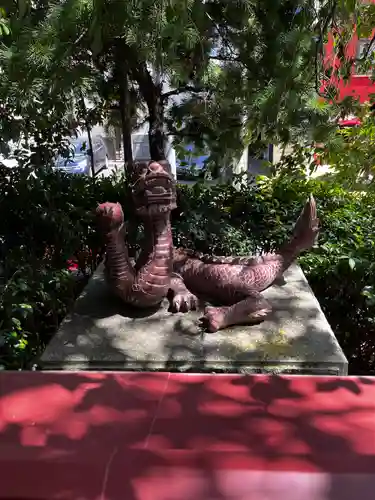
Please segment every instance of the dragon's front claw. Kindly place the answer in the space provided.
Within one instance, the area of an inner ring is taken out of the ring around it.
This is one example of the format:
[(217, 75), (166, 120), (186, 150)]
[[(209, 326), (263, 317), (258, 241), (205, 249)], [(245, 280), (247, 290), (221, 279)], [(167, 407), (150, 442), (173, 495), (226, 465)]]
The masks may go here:
[(173, 312), (177, 313), (178, 312), (187, 312), (191, 310), (196, 310), (198, 306), (198, 298), (193, 294), (187, 291), (187, 292), (177, 294), (173, 297), (171, 307)]

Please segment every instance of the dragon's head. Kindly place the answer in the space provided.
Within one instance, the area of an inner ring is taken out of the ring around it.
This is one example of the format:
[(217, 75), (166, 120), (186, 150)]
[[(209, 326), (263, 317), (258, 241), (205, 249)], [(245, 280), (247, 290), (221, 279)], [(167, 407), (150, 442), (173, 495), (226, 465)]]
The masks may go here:
[(133, 166), (131, 178), (132, 184), (132, 193), (137, 215), (143, 217), (153, 217), (162, 216), (176, 208), (176, 184), (171, 172), (169, 163), (165, 161), (156, 162), (152, 161), (147, 163), (143, 162), (137, 163)]
[(113, 230), (118, 228), (122, 225), (124, 221), (124, 217), (121, 205), (117, 203), (106, 202), (99, 205), (96, 210), (96, 214), (99, 227), (103, 233), (107, 233)]

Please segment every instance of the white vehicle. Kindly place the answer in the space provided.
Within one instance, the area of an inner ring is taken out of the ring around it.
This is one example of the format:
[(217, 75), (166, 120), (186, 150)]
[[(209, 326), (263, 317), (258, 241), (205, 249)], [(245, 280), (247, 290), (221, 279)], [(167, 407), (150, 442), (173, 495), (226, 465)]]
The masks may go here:
[[(88, 137), (80, 137), (70, 141), (73, 149), (73, 153), (70, 158), (67, 158), (60, 156), (56, 159), (55, 168), (70, 174), (78, 174), (91, 176), (92, 174), (91, 161)], [(94, 175), (98, 174), (101, 170), (108, 168), (108, 152), (103, 139), (99, 136), (94, 136), (92, 139), (93, 152), (94, 170)]]
[(0, 157), (0, 164), (1, 164), (8, 168), (14, 168), (19, 166), (17, 159), (13, 158), (5, 158), (1, 156)]

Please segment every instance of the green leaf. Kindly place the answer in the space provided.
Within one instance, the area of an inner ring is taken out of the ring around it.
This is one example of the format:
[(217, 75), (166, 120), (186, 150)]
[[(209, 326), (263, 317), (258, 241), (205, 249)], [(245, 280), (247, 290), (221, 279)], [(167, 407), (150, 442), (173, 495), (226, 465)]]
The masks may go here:
[(352, 258), (351, 257), (348, 261), (349, 266), (351, 270), (355, 270), (354, 269), (356, 265), (355, 260)]
[(23, 309), (33, 310), (32, 309), (34, 308), (29, 304), (24, 303), (20, 304), (17, 306)]
[(17, 329), (21, 329), (21, 321), (19, 319), (12, 317), (12, 323), (14, 324)]
[(18, 281), (17, 284), (20, 290), (24, 292), (28, 290), (29, 289), (28, 284), (24, 281)]
[(10, 30), (6, 24), (4, 23), (0, 23), (0, 29), (5, 36), (8, 36), (10, 34)]

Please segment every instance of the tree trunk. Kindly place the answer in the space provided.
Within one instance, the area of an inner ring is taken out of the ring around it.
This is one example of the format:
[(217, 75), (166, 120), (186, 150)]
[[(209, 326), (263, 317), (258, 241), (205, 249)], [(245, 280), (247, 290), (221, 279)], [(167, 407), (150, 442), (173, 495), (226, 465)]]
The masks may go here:
[(123, 146), (125, 169), (127, 165), (134, 163), (133, 162), (132, 146), (131, 135), (131, 126), (130, 107), (129, 98), (128, 79), (128, 75), (126, 71), (124, 71), (124, 77), (119, 81), (120, 87), (120, 105), (121, 123)]
[(91, 174), (93, 181), (95, 180), (95, 171), (94, 158), (93, 147), (91, 131), (91, 127), (89, 122), (88, 119), (86, 106), (83, 95), (81, 95), (81, 104), (84, 116), (86, 130), (87, 130), (89, 146), (89, 151), (88, 152), (90, 160), (90, 164)]
[(119, 98), (121, 122), (122, 138), (123, 142), (124, 162), (125, 174), (127, 170), (127, 166), (133, 163), (132, 145), (131, 136), (132, 129), (131, 128), (131, 121), (129, 85), (128, 70), (125, 57), (120, 42), (117, 46), (116, 63), (116, 75), (119, 88)]
[(91, 128), (88, 122), (86, 122), (86, 127), (88, 136), (89, 146), (89, 151), (90, 163), (92, 179), (95, 180), (95, 171), (94, 160), (93, 145), (92, 141)]
[(165, 147), (164, 124), (164, 110), (161, 95), (161, 85), (154, 86), (148, 90), (149, 98), (146, 100), (149, 113), (149, 146), (151, 159), (157, 161), (165, 160)]
[(151, 159), (157, 161), (166, 160), (164, 148), (165, 144), (164, 125), (164, 103), (162, 97), (162, 85), (158, 75), (155, 82), (148, 68), (145, 61), (140, 61), (137, 56), (136, 52), (131, 48), (126, 45), (126, 53), (132, 75), (137, 82), (142, 96), (146, 103), (149, 115), (149, 146)]

